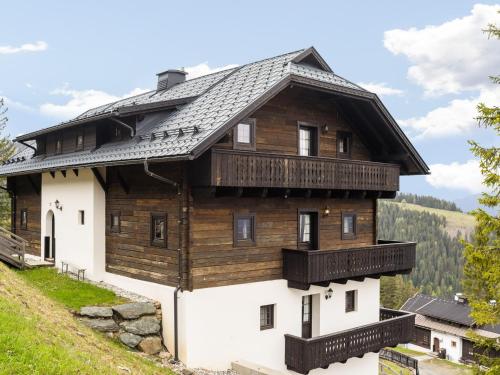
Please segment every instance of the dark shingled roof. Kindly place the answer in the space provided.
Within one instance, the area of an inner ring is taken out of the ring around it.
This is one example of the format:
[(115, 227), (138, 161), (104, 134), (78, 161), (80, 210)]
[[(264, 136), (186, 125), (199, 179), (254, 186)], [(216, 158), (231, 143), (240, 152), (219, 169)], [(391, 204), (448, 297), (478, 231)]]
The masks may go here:
[[(470, 316), (471, 310), (470, 306), (466, 303), (457, 302), (453, 300), (449, 300), (441, 298), (433, 297), (421, 294), (417, 294), (407, 300), (400, 310), (416, 313), (424, 316), (470, 327), (476, 326), (473, 320)], [(500, 333), (500, 325), (494, 326), (486, 326), (480, 328), (491, 332)]]
[(106, 144), (94, 150), (55, 155), (32, 157), (32, 150), (23, 154), (24, 158), (13, 159), (0, 166), (0, 175), (12, 175), (47, 171), (56, 169), (132, 163), (142, 162), (145, 158), (161, 160), (194, 159), (211, 146), (228, 129), (293, 82), (303, 84), (366, 101), (371, 101), (373, 108), (384, 122), (399, 145), (410, 157), (414, 174), (428, 174), (428, 167), (375, 94), (369, 92), (357, 85), (333, 73), (315, 49), (312, 47), (270, 58), (184, 82), (160, 92), (153, 91), (89, 110), (74, 119), (51, 127), (20, 136), (15, 140), (25, 142), (45, 133), (96, 120), (153, 110), (163, 110), (160, 115), (152, 117), (155, 121), (136, 129), (136, 135), (130, 139), (122, 142)]

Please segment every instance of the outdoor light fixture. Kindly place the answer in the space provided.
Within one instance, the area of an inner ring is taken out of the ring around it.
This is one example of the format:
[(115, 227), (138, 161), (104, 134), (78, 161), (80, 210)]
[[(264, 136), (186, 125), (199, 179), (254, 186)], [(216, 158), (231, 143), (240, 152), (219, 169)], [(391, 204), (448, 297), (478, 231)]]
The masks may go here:
[(330, 288), (327, 290), (325, 290), (325, 299), (327, 300), (331, 298), (333, 294), (333, 290)]
[(329, 129), (328, 125), (325, 124), (322, 128), (323, 133), (328, 133)]
[(63, 208), (62, 206), (58, 200), (57, 199), (54, 203), (57, 210), (58, 208), (61, 212)]
[(324, 214), (324, 216), (328, 216), (330, 214), (330, 210), (329, 206), (326, 206), (323, 212)]

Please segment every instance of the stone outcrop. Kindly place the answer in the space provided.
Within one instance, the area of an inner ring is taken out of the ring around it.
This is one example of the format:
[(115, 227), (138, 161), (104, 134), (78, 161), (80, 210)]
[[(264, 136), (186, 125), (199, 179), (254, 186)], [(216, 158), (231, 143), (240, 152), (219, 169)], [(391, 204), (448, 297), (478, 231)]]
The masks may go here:
[(159, 303), (139, 302), (108, 307), (90, 306), (82, 308), (79, 313), (82, 322), (92, 328), (101, 332), (105, 332), (129, 347), (137, 349), (151, 355), (160, 353), (163, 349), (161, 331), (161, 307)]

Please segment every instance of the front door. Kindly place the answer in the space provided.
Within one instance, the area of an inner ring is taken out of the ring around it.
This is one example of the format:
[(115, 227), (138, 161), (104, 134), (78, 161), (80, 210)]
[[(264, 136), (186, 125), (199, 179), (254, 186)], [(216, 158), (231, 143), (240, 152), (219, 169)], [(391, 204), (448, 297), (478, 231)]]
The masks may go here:
[(302, 296), (302, 338), (312, 338), (312, 295)]
[(439, 340), (436, 336), (433, 341), (433, 352), (434, 352), (438, 353), (440, 350)]

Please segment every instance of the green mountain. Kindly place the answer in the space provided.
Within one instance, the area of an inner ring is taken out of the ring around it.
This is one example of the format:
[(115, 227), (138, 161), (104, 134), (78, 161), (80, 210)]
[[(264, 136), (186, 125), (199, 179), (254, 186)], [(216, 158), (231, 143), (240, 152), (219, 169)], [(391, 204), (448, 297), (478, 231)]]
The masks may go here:
[(382, 278), (381, 285), (381, 302), (385, 307), (399, 308), (404, 301), (418, 290), (426, 294), (444, 297), (451, 297), (455, 293), (461, 291), (461, 285), (463, 265), (463, 246), (460, 240), (469, 237), (473, 232), (474, 220), (472, 216), (463, 213), (452, 203), (429, 197), (422, 199), (414, 195), (412, 200), (401, 199), (399, 195), (395, 201), (380, 200), (378, 211), (378, 239), (412, 241), (417, 242), (416, 267), (410, 275), (391, 278)]

